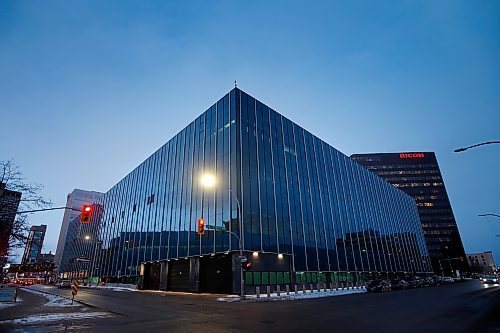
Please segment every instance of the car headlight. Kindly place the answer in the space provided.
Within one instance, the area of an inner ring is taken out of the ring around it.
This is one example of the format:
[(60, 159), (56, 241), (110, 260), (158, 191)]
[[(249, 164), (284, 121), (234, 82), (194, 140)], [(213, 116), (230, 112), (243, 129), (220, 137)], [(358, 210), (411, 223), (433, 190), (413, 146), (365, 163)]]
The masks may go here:
[(497, 282), (497, 281), (496, 277), (494, 280), (493, 278), (493, 282)]

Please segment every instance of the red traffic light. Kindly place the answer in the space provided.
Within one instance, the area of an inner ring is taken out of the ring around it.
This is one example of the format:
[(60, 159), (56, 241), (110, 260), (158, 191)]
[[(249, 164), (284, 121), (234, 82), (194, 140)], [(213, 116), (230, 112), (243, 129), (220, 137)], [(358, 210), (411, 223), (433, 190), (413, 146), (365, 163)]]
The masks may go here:
[(241, 265), (243, 270), (250, 270), (252, 267), (252, 262), (250, 261), (245, 261), (247, 262), (242, 262)]
[(91, 219), (92, 210), (92, 206), (90, 205), (83, 205), (82, 208), (82, 212), (80, 216), (80, 222), (83, 223), (89, 223)]
[(203, 235), (204, 234), (205, 222), (203, 218), (198, 218), (197, 223), (198, 228), (197, 232), (199, 235)]

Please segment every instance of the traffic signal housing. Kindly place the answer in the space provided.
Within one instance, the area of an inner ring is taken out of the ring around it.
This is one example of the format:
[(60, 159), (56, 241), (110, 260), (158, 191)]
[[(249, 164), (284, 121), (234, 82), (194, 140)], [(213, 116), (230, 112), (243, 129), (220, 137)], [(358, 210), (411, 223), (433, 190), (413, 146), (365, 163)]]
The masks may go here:
[(92, 211), (93, 210), (91, 205), (83, 205), (82, 210), (80, 217), (80, 223), (90, 223)]
[(202, 218), (198, 218), (197, 223), (198, 228), (197, 231), (198, 235), (202, 235), (204, 234), (205, 224), (205, 220)]
[(241, 262), (241, 266), (244, 271), (246, 271), (251, 270), (252, 266), (252, 262), (250, 261), (244, 261), (246, 262)]

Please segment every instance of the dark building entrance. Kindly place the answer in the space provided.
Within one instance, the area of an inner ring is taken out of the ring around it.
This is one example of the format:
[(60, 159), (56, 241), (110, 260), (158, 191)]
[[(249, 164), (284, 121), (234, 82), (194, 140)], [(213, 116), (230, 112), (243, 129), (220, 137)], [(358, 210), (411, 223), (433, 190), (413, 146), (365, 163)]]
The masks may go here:
[(190, 277), (190, 268), (189, 259), (180, 259), (178, 260), (170, 260), (168, 263), (167, 286), (167, 290), (172, 291), (190, 291), (189, 285)]
[(160, 286), (160, 280), (161, 266), (159, 262), (148, 262), (150, 263), (145, 263), (143, 288), (146, 289), (154, 290), (158, 290)]
[(199, 292), (220, 293), (232, 293), (232, 255), (217, 255), (215, 256), (205, 256), (200, 259), (200, 265), (199, 270), (200, 274), (199, 279)]

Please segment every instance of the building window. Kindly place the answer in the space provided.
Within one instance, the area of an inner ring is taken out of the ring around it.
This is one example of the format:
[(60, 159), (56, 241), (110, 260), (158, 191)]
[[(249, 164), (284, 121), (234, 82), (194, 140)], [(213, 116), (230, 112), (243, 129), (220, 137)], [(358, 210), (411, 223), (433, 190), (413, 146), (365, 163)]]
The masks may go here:
[(147, 202), (148, 205), (154, 203), (154, 199), (155, 195), (153, 194), (152, 193), (149, 197), (148, 195)]

